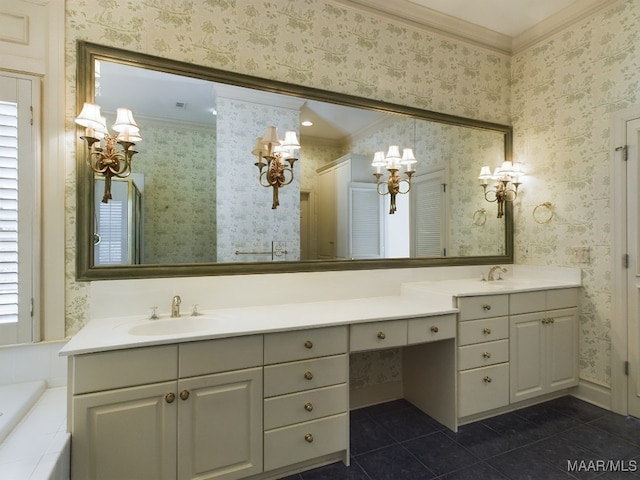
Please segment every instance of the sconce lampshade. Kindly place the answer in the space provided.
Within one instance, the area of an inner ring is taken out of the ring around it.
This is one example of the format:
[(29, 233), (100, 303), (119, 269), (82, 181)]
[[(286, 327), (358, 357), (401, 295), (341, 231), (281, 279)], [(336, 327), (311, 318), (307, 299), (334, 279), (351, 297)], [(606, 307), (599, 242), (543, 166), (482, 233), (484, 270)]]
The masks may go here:
[(265, 133), (264, 137), (262, 138), (262, 142), (265, 144), (280, 145), (281, 143), (278, 137), (277, 132), (277, 127), (273, 126), (268, 126)]
[(288, 130), (290, 131), (286, 131), (284, 140), (282, 143), (282, 147), (288, 149), (299, 149), (300, 145), (298, 141), (296, 131), (292, 130)]
[(112, 125), (113, 130), (119, 133), (132, 134), (137, 134), (140, 130), (135, 121), (132, 113), (130, 109), (124, 108), (117, 108), (116, 120), (113, 126)]
[(100, 110), (100, 106), (95, 104), (85, 102), (81, 111), (77, 118), (75, 120), (76, 123), (81, 126), (99, 131), (106, 131), (106, 126), (102, 123), (102, 119)]
[(261, 137), (257, 137), (256, 139), (256, 143), (253, 150), (252, 150), (251, 154), (256, 156), (261, 157), (267, 152), (267, 149), (263, 142), (263, 138)]
[(401, 162), (401, 164), (406, 166), (407, 171), (413, 171), (413, 169), (412, 165), (416, 163), (417, 163), (417, 161), (411, 148), (404, 148), (403, 151)]
[(381, 167), (386, 166), (386, 163), (384, 151), (377, 151), (379, 152), (375, 152), (373, 160), (371, 164), (372, 166), (377, 167)]

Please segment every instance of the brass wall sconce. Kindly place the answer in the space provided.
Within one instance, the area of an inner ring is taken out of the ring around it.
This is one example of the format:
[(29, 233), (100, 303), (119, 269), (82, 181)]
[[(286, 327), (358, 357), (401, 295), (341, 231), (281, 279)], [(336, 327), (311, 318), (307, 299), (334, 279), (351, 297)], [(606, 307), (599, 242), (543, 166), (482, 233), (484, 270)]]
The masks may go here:
[[(377, 192), (381, 195), (390, 195), (390, 209), (389, 214), (393, 214), (397, 211), (396, 204), (396, 196), (399, 194), (406, 194), (410, 191), (412, 175), (415, 173), (413, 166), (417, 161), (411, 148), (405, 148), (401, 157), (398, 145), (391, 145), (385, 157), (384, 151), (376, 152), (371, 165), (377, 168), (377, 172), (373, 174), (376, 178)], [(389, 173), (389, 176), (386, 182), (381, 182), (382, 174), (380, 169), (385, 166)], [(398, 173), (404, 165), (405, 169), (406, 179), (401, 179)], [(405, 184), (406, 188), (403, 192), (401, 188), (401, 184)], [(386, 190), (380, 188), (382, 184), (386, 184)]]
[[(496, 168), (492, 174), (489, 166), (482, 166), (479, 177), (484, 191), (485, 200), (489, 202), (497, 202), (498, 208), (497, 218), (502, 218), (504, 215), (504, 207), (505, 201), (512, 202), (517, 198), (518, 188), (521, 184), (520, 177), (524, 174), (520, 163), (513, 163), (510, 161), (504, 161), (501, 166)], [(491, 179), (497, 181), (493, 188), (487, 191), (488, 182)]]
[[(264, 136), (257, 138), (252, 154), (257, 156), (259, 161), (254, 164), (258, 167), (259, 173), (259, 182), (261, 186), (273, 188), (272, 202), (272, 209), (276, 209), (279, 205), (279, 198), (278, 193), (280, 188), (289, 184), (294, 180), (294, 173), (293, 169), (294, 163), (299, 159), (295, 157), (295, 151), (300, 148), (296, 133), (292, 130), (286, 131), (284, 141), (279, 139), (277, 133), (277, 127), (273, 126), (268, 126)], [(288, 162), (288, 166), (284, 163)]]
[(133, 150), (134, 142), (141, 140), (140, 129), (135, 122), (131, 110), (124, 108), (118, 108), (115, 122), (112, 128), (118, 135), (111, 135), (106, 126), (106, 121), (100, 112), (100, 106), (90, 103), (85, 103), (81, 112), (74, 122), (86, 128), (86, 135), (79, 137), (86, 142), (89, 154), (87, 161), (94, 173), (105, 176), (105, 187), (102, 202), (107, 204), (111, 197), (111, 180), (114, 176), (124, 178), (130, 175), (132, 156), (138, 152)]

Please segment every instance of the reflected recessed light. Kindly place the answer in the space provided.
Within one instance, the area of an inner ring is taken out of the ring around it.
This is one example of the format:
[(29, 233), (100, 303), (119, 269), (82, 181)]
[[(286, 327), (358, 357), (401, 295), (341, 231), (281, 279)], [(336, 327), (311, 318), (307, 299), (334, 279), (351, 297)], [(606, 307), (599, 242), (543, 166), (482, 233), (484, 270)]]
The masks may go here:
[(301, 124), (301, 125), (306, 127), (314, 125), (313, 124), (313, 122), (309, 121), (303, 121)]

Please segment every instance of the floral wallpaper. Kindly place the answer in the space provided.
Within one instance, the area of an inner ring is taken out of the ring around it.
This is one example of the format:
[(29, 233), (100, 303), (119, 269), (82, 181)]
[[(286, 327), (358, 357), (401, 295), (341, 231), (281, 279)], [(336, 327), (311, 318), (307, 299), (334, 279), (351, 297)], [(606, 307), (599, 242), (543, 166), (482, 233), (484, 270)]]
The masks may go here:
[[(611, 317), (612, 229), (611, 188), (609, 146), (612, 113), (640, 102), (640, 32), (640, 1), (621, 1), (512, 57), (512, 108), (516, 157), (520, 156), (525, 164), (528, 179), (515, 209), (516, 263), (581, 267), (583, 274), (583, 289), (580, 322), (580, 360), (581, 378), (609, 387), (611, 378)], [(554, 215), (550, 223), (537, 223), (532, 216), (535, 207), (544, 202), (551, 202)], [(587, 246), (590, 250), (590, 263), (578, 263), (572, 253), (573, 246)]]
[[(218, 143), (217, 195), (218, 215), (218, 262), (286, 260), (298, 260), (300, 256), (299, 208), (300, 196), (300, 177), (298, 165), (294, 164), (294, 177), (292, 183), (279, 189), (279, 206), (273, 210), (273, 188), (258, 186), (258, 170), (254, 163), (258, 161), (251, 153), (258, 137), (263, 137), (267, 126), (278, 126), (278, 135), (282, 140), (286, 130), (296, 129), (299, 124), (299, 110), (278, 107), (217, 96), (217, 116), (218, 136), (226, 140)], [(253, 254), (247, 252), (272, 252), (277, 243), (287, 253), (283, 256), (264, 254)], [(285, 174), (287, 181), (290, 174)]]
[[(214, 125), (210, 130), (183, 128), (176, 126), (157, 125), (145, 118), (143, 140), (135, 145), (138, 153), (134, 158), (136, 172), (144, 172), (143, 216), (144, 224), (143, 263), (152, 264), (214, 262), (216, 258), (216, 201), (215, 196), (216, 172), (216, 134)], [(181, 168), (175, 168), (178, 160)]]

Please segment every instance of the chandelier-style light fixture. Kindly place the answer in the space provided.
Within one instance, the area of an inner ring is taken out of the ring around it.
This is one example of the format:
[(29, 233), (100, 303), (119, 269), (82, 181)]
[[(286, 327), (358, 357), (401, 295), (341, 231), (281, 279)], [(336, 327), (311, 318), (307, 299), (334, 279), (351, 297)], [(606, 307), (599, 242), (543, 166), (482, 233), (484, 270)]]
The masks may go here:
[[(279, 200), (278, 193), (280, 188), (289, 184), (294, 180), (293, 164), (299, 159), (295, 157), (295, 151), (300, 148), (296, 133), (292, 130), (286, 131), (284, 140), (279, 139), (277, 133), (277, 127), (268, 125), (265, 135), (257, 138), (252, 154), (258, 156), (258, 162), (255, 163), (259, 170), (259, 182), (261, 186), (273, 188), (272, 202), (272, 209), (276, 209), (279, 205)], [(288, 166), (284, 163), (288, 162)]]
[(124, 108), (117, 108), (116, 120), (112, 127), (117, 134), (111, 135), (106, 126), (106, 119), (101, 116), (100, 106), (92, 103), (85, 103), (79, 115), (75, 120), (77, 124), (86, 128), (86, 135), (79, 137), (84, 140), (88, 148), (89, 156), (87, 160), (89, 165), (94, 172), (105, 177), (105, 184), (102, 202), (107, 204), (111, 197), (111, 181), (112, 177), (126, 178), (131, 172), (131, 163), (133, 155), (138, 153), (132, 149), (136, 142), (141, 140), (140, 130), (133, 117), (131, 110)]
[[(504, 215), (504, 207), (505, 201), (513, 202), (517, 198), (518, 188), (521, 184), (520, 177), (524, 174), (521, 164), (517, 162), (505, 161), (501, 166), (496, 168), (492, 174), (489, 166), (485, 166), (481, 167), (479, 178), (483, 188), (485, 200), (489, 202), (497, 202), (498, 208), (497, 218), (502, 218)], [(488, 180), (495, 180), (496, 182), (493, 189), (487, 190)]]
[[(404, 148), (401, 156), (398, 145), (391, 145), (386, 155), (383, 150), (376, 152), (371, 165), (377, 168), (377, 172), (373, 174), (376, 178), (377, 192), (381, 195), (390, 195), (390, 209), (389, 214), (393, 214), (397, 211), (396, 204), (396, 196), (399, 194), (406, 194), (410, 191), (412, 175), (415, 173), (413, 166), (417, 161), (411, 148)], [(387, 168), (389, 176), (386, 182), (381, 182), (382, 175), (381, 171), (382, 166)], [(405, 171), (406, 179), (401, 179), (398, 173), (404, 165)], [(401, 187), (403, 183), (406, 188), (404, 191)], [(386, 189), (380, 187), (386, 183)]]

